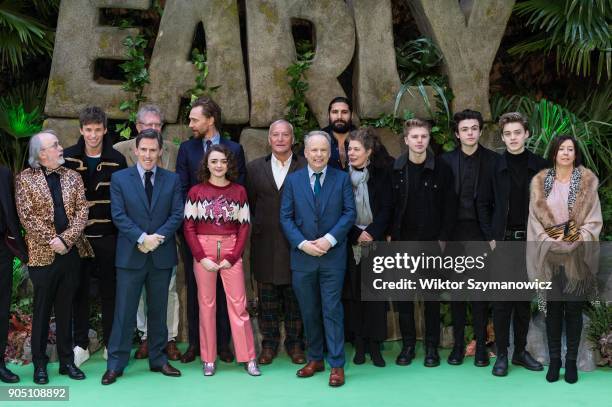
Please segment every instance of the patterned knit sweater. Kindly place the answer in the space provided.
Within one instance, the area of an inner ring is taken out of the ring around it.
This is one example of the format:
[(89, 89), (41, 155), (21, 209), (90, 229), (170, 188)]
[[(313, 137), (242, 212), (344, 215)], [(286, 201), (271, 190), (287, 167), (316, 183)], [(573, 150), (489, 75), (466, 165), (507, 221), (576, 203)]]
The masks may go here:
[(249, 230), (250, 216), (246, 191), (242, 185), (231, 183), (224, 187), (215, 186), (207, 182), (195, 185), (189, 191), (185, 205), (183, 230), (185, 238), (192, 252), (194, 259), (199, 262), (208, 255), (213, 259), (217, 258), (212, 254), (206, 253), (198, 240), (197, 235), (236, 235), (236, 245), (229, 255), (222, 257), (219, 262), (225, 259), (232, 265), (241, 258), (248, 235)]

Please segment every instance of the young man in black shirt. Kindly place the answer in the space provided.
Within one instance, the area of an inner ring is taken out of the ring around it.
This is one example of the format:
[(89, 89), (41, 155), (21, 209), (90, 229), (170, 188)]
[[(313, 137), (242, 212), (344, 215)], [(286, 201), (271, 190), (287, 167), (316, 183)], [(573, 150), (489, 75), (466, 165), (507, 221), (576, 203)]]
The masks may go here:
[[(485, 238), (494, 249), (497, 241), (525, 241), (528, 217), (529, 195), (529, 186), (534, 175), (547, 166), (546, 161), (525, 148), (529, 133), (527, 120), (518, 112), (510, 112), (502, 115), (499, 120), (499, 126), (506, 149), (498, 161), (494, 172), (485, 174), (479, 192), (477, 202), (479, 219)], [(512, 364), (523, 366), (530, 370), (540, 371), (544, 367), (525, 350), (530, 317), (530, 301), (498, 301), (493, 303), (493, 319), (496, 336), (497, 356), (492, 372), (496, 376), (506, 376), (508, 369), (508, 353), (510, 324), (512, 319), (514, 332), (514, 349)], [(525, 273), (525, 264), (519, 264), (515, 269)], [(517, 260), (524, 262), (525, 254), (516, 256)], [(522, 279), (527, 280), (526, 273)]]

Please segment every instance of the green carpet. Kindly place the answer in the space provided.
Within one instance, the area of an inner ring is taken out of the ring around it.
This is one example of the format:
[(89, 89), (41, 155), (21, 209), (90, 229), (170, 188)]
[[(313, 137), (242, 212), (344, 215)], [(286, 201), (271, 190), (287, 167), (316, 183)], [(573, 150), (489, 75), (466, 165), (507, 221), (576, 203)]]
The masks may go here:
[[(580, 372), (578, 384), (570, 385), (563, 380), (552, 384), (545, 381), (545, 372), (531, 372), (519, 367), (511, 366), (508, 377), (500, 378), (491, 375), (491, 367), (477, 369), (473, 364), (473, 358), (467, 358), (462, 366), (450, 366), (445, 361), (448, 351), (441, 351), (443, 362), (438, 368), (426, 368), (422, 365), (423, 355), (422, 349), (418, 349), (417, 358), (412, 365), (404, 367), (396, 366), (393, 361), (399, 350), (399, 343), (386, 343), (384, 354), (388, 366), (384, 368), (374, 367), (369, 360), (365, 365), (356, 366), (349, 362), (346, 368), (347, 383), (342, 388), (330, 388), (327, 384), (329, 369), (308, 379), (299, 379), (295, 375), (298, 366), (292, 364), (286, 355), (279, 356), (272, 365), (262, 366), (262, 377), (250, 377), (240, 365), (219, 363), (216, 375), (212, 377), (203, 377), (200, 362), (187, 364), (172, 363), (184, 373), (181, 378), (170, 378), (157, 373), (149, 372), (147, 360), (131, 360), (122, 377), (112, 386), (101, 386), (100, 381), (106, 366), (100, 351), (81, 367), (88, 378), (78, 383), (57, 374), (58, 363), (49, 364), (50, 386), (69, 386), (70, 402), (51, 405), (96, 406), (189, 406), (195, 405), (218, 406), (224, 405), (241, 406), (372, 406), (517, 406), (521, 407), (540, 406), (609, 406), (612, 401), (612, 368), (600, 368), (593, 372)], [(20, 386), (32, 386), (32, 366), (9, 365), (21, 377)], [(0, 402), (0, 405), (26, 406), (41, 404), (21, 402), (17, 403)], [(352, 360), (352, 349), (347, 347), (347, 360)]]

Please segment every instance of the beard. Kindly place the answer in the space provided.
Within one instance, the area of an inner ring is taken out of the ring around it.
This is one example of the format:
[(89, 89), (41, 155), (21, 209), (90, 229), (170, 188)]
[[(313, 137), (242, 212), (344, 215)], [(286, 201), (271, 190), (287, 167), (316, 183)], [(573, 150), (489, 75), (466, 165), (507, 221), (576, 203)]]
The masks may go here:
[(343, 134), (349, 132), (351, 125), (351, 121), (346, 122), (342, 120), (337, 120), (332, 123), (332, 128), (333, 132)]
[(57, 161), (57, 164), (61, 166), (62, 165), (65, 163), (65, 160), (63, 156), (61, 157), (59, 157)]

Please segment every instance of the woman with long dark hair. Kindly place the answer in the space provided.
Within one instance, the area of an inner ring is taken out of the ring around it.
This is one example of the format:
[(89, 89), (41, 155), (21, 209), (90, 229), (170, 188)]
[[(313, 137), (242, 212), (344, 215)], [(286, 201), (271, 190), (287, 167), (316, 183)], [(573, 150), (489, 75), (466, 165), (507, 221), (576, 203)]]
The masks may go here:
[(387, 336), (386, 302), (369, 302), (361, 301), (361, 278), (360, 261), (373, 241), (385, 241), (385, 236), (392, 214), (392, 195), (390, 171), (392, 159), (371, 128), (366, 128), (350, 132), (348, 150), (349, 172), (354, 192), (357, 215), (355, 223), (348, 235), (349, 249), (347, 272), (345, 276), (344, 299), (347, 330), (354, 337), (355, 353), (353, 363), (362, 365), (365, 361), (365, 352), (369, 352), (375, 366), (382, 367), (386, 364), (380, 352), (380, 346)]
[(212, 376), (216, 370), (217, 345), (216, 340), (216, 289), (217, 273), (220, 273), (226, 294), (228, 311), (237, 362), (245, 362), (245, 368), (250, 375), (257, 376), (261, 374), (257, 365), (252, 327), (246, 307), (247, 302), (242, 261), (242, 256), (249, 230), (250, 217), (246, 191), (242, 186), (234, 182), (238, 174), (236, 161), (228, 148), (222, 145), (213, 145), (207, 151), (201, 164), (199, 177), (201, 182), (190, 189), (185, 206), (184, 231), (185, 238), (193, 254), (194, 262), (194, 273), (197, 281), (200, 325), (200, 349), (205, 376)]
[(602, 214), (597, 190), (599, 181), (592, 171), (582, 166), (581, 154), (575, 139), (568, 135), (560, 135), (553, 139), (548, 158), (553, 167), (541, 171), (532, 179), (527, 236), (527, 263), (530, 280), (552, 281), (553, 290), (540, 298), (540, 307), (546, 314), (546, 325), (550, 362), (546, 378), (550, 382), (558, 381), (561, 364), (561, 340), (563, 321), (565, 325), (567, 348), (565, 359), (565, 382), (574, 383), (578, 380), (576, 359), (582, 330), (582, 313), (585, 301), (592, 292), (595, 281), (594, 276), (598, 268), (598, 249), (596, 245), (587, 243), (598, 241), (602, 226)]

